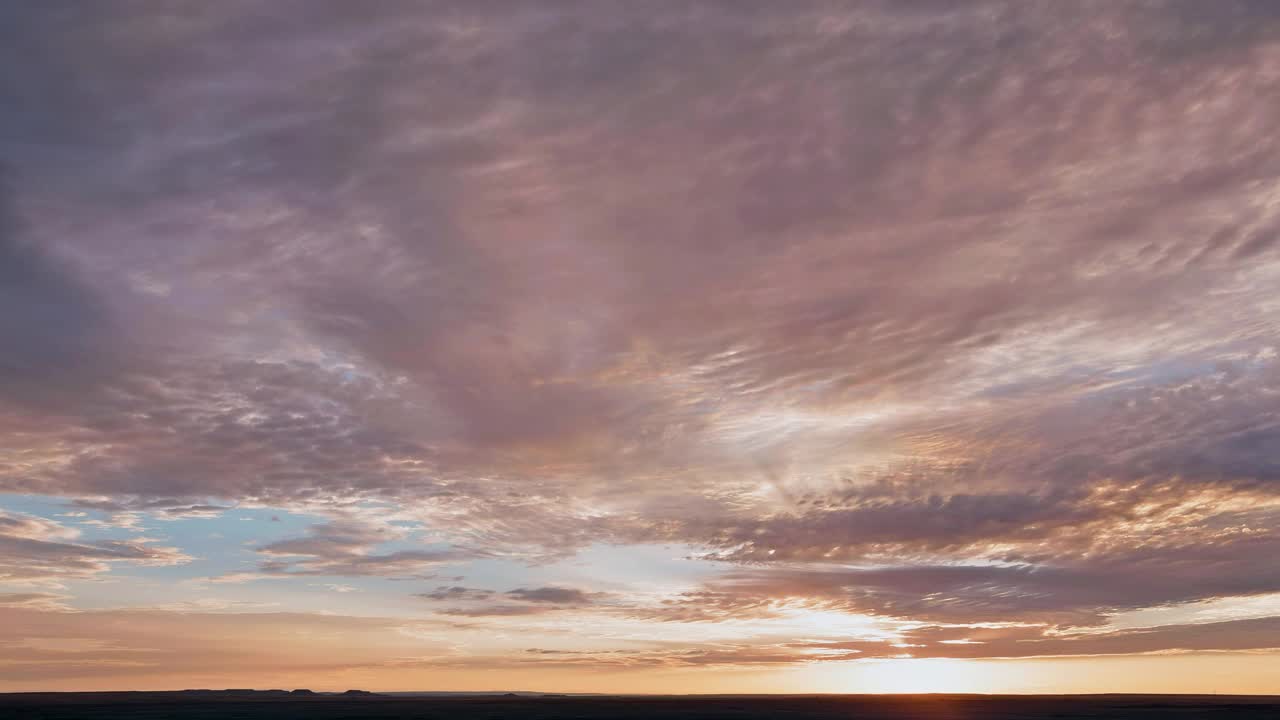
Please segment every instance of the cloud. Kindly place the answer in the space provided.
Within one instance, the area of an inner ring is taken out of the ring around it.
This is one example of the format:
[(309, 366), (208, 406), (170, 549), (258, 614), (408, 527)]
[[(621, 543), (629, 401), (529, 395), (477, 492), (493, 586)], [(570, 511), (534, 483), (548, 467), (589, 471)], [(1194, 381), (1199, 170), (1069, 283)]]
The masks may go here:
[[(596, 546), (665, 542), (730, 567), (717, 579), (649, 604), (531, 581), (509, 593), (452, 587), (421, 594), (459, 615), (522, 615), (562, 609), (686, 623), (773, 619), (800, 606), (925, 623), (1027, 622), (1055, 630), (1101, 624), (1112, 611), (1280, 590), (1265, 560), (1278, 555), (1280, 366), (1275, 345), (1280, 219), (1274, 197), (1280, 18), (1265, 2), (1090, 4), (1086, 12), (1051, 3), (973, 3), (961, 6), (697, 3), (659, 11), (609, 2), (574, 8), (393, 3), (374, 15), (338, 3), (224, 4), (204, 8), (0, 9), (0, 67), (23, 68), (0, 77), (0, 147), (8, 162), (0, 192), (0, 492), (58, 496), (119, 526), (144, 518), (212, 518), (232, 507), (269, 507), (323, 517), (300, 535), (253, 544), (261, 562), (220, 580), (325, 576), (426, 577), (434, 567), (483, 557), (541, 564)], [(26, 515), (0, 515), (0, 577), (26, 582), (91, 577), (114, 565), (180, 562), (184, 554), (145, 542), (81, 542), (70, 528)], [(636, 658), (635, 662), (785, 662), (801, 649), (748, 646)], [(1164, 631), (1107, 641), (1114, 648), (1204, 643)], [(994, 637), (949, 652), (1015, 652)], [(421, 534), (353, 509), (378, 506)], [(1036, 635), (1040, 649), (1087, 647)]]
[(418, 597), (429, 600), (446, 601), (469, 600), (486, 600), (494, 595), (494, 591), (460, 586), (442, 586), (433, 591), (418, 594)]
[(5, 348), (0, 357), (0, 397), (23, 403), (38, 401), (38, 396), (48, 393), (59, 394), (82, 389), (81, 384), (105, 368), (114, 334), (109, 310), (87, 283), (83, 282), (72, 265), (26, 237), (13, 203), (9, 167), (0, 166), (0, 337)]
[(705, 644), (691, 643), (674, 647), (588, 651), (527, 649), (523, 662), (582, 667), (663, 667), (779, 665), (903, 658), (1025, 658), (1049, 656), (1083, 656), (1210, 651), (1258, 651), (1275, 649), (1276, 617), (1201, 625), (1114, 632), (1073, 638), (1043, 638), (1025, 629), (941, 628), (931, 627), (907, 632), (900, 643), (868, 640), (787, 642), (769, 641)]
[(278, 575), (384, 576), (398, 578), (423, 578), (425, 570), (469, 557), (464, 553), (452, 549), (432, 550), (401, 550), (382, 553), (372, 552), (378, 545), (403, 538), (407, 533), (397, 526), (373, 523), (355, 517), (310, 526), (305, 537), (277, 541), (258, 547), (258, 552), (271, 558), (260, 562), (258, 573), (269, 576)]
[(71, 596), (54, 593), (42, 592), (25, 592), (23, 593), (0, 593), (0, 607), (10, 607), (27, 608), (43, 610), (64, 610), (68, 608), (62, 603)]
[(199, 518), (206, 519), (218, 517), (221, 513), (232, 508), (227, 506), (184, 502), (173, 498), (130, 498), (124, 497), (117, 499), (99, 497), (97, 498), (76, 498), (69, 503), (70, 507), (89, 510), (95, 510), (109, 513), (113, 515), (145, 512), (172, 519), (187, 518)]
[(929, 623), (1015, 622), (1037, 624), (1047, 633), (1074, 627), (1106, 626), (1111, 615), (1126, 610), (1234, 596), (1258, 596), (1273, 592), (1280, 579), (1250, 560), (1274, 551), (1276, 538), (1257, 535), (1209, 544), (1194, 541), (1157, 543), (1141, 549), (1122, 549), (1079, 556), (1067, 554), (1016, 564), (911, 564), (901, 562), (861, 568), (822, 563), (788, 564), (731, 571), (711, 580), (700, 589), (665, 598), (657, 605), (640, 605), (624, 611), (640, 618), (680, 622), (715, 622), (776, 617), (780, 608), (801, 607)]
[(570, 610), (581, 610), (597, 604), (602, 600), (613, 597), (610, 593), (585, 591), (577, 588), (550, 586), (527, 588), (517, 588), (503, 593), (461, 586), (442, 586), (431, 592), (416, 594), (422, 599), (455, 603), (462, 602), (469, 603), (464, 606), (447, 608), (437, 611), (445, 615), (482, 618), (534, 615)]
[[(1026, 628), (918, 626), (906, 632), (899, 641), (746, 638), (727, 642), (707, 642), (692, 638), (680, 640), (632, 640), (621, 646), (574, 649), (559, 647), (520, 648), (502, 652), (458, 654), (451, 644), (433, 635), (444, 627), (412, 620), (298, 612), (216, 611), (198, 607), (73, 611), (0, 603), (0, 660), (5, 666), (7, 687), (22, 687), (68, 679), (81, 685), (144, 677), (157, 686), (180, 686), (198, 677), (229, 678), (246, 671), (265, 677), (308, 677), (327, 684), (362, 673), (394, 674), (399, 668), (482, 668), (510, 670), (521, 667), (593, 669), (660, 669), (768, 666), (900, 657), (1017, 657), (1178, 651), (1259, 651), (1274, 646), (1275, 618), (1121, 631), (1072, 637), (1040, 638)], [(492, 636), (486, 628), (472, 628), (478, 636)], [(970, 644), (950, 643), (957, 638), (969, 638)]]
[(58, 583), (65, 580), (90, 578), (107, 570), (111, 563), (118, 562), (155, 566), (173, 565), (188, 562), (190, 558), (175, 548), (151, 546), (150, 540), (143, 538), (130, 542), (106, 540), (78, 543), (76, 531), (49, 520), (28, 515), (0, 512), (0, 582), (26, 584)]
[(523, 601), (542, 604), (567, 605), (576, 605), (590, 602), (594, 594), (585, 592), (579, 589), (562, 587), (547, 586), (535, 588), (519, 588), (507, 592), (506, 596)]
[(524, 604), (488, 604), (475, 606), (447, 608), (437, 611), (442, 615), (474, 618), (499, 617), (515, 617), (533, 615), (540, 615), (556, 611), (559, 607)]

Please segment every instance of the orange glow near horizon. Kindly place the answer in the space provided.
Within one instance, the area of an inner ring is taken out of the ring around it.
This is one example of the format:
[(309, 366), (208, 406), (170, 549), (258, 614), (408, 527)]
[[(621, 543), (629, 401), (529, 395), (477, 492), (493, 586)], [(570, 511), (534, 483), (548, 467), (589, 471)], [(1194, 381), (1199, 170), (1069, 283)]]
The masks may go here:
[(178, 690), (192, 688), (308, 688), (322, 693), (357, 688), (375, 691), (510, 691), (636, 694), (917, 694), (921, 693), (1052, 694), (1137, 693), (1279, 695), (1280, 689), (1274, 670), (1280, 659), (1280, 652), (1267, 653), (1064, 658), (1024, 660), (895, 659), (826, 663), (774, 668), (710, 668), (615, 671), (598, 670), (554, 671), (544, 669), (504, 670), (414, 670), (390, 668), (328, 672), (318, 671), (267, 671), (250, 674), (233, 672), (152, 675), (140, 674), (124, 685), (115, 677), (91, 681), (55, 681), (15, 684), (0, 680), (0, 692), (43, 691)]

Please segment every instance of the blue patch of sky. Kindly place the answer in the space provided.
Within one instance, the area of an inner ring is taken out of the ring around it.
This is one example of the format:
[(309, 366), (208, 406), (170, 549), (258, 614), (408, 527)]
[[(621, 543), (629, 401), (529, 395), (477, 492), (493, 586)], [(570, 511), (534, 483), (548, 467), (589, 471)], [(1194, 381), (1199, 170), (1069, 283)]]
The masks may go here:
[[(88, 609), (165, 605), (196, 602), (223, 603), (232, 610), (282, 609), (363, 614), (384, 612), (402, 615), (422, 615), (433, 609), (414, 595), (442, 586), (463, 585), (503, 592), (520, 587), (563, 586), (592, 591), (670, 591), (690, 587), (723, 570), (718, 563), (692, 559), (693, 548), (676, 545), (593, 545), (568, 558), (549, 563), (534, 563), (513, 559), (481, 559), (439, 566), (429, 573), (435, 577), (396, 579), (379, 577), (303, 575), (255, 579), (237, 583), (206, 582), (210, 579), (236, 573), (253, 573), (263, 558), (255, 549), (273, 541), (305, 535), (308, 526), (325, 521), (324, 517), (276, 509), (233, 507), (214, 517), (167, 518), (140, 512), (138, 529), (107, 528), (86, 522), (109, 520), (110, 513), (72, 507), (66, 498), (36, 495), (0, 495), (0, 509), (47, 518), (82, 531), (78, 542), (148, 538), (157, 546), (175, 547), (192, 558), (187, 564), (167, 566), (147, 566), (113, 562), (110, 571), (89, 580), (67, 582), (77, 608)], [(411, 550), (446, 550), (449, 545), (423, 542), (419, 532), (405, 538), (381, 544), (372, 551), (379, 554)]]

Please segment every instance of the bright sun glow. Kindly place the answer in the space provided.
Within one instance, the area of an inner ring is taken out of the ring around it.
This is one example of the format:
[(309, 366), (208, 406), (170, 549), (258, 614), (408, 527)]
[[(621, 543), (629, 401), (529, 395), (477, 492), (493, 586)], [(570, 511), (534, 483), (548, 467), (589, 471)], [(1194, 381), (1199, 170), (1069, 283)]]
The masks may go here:
[(904, 658), (876, 661), (860, 661), (852, 663), (860, 692), (887, 693), (932, 693), (945, 692), (968, 693), (998, 692), (1009, 687), (1008, 677), (994, 677), (989, 668), (980, 662), (945, 658), (909, 659)]

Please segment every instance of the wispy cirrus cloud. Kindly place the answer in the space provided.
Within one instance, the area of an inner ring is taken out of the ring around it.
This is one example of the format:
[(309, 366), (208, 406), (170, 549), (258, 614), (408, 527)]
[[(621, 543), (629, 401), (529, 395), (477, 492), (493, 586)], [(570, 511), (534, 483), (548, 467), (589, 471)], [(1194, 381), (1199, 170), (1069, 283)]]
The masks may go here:
[(90, 542), (78, 541), (78, 531), (49, 520), (32, 516), (0, 512), (0, 582), (23, 584), (56, 584), (66, 580), (88, 578), (106, 571), (115, 562), (158, 566), (182, 564), (191, 558), (175, 548), (151, 545), (151, 540), (142, 538), (131, 541), (102, 540)]
[(405, 538), (409, 533), (399, 526), (375, 523), (353, 517), (310, 526), (305, 536), (272, 542), (257, 548), (257, 552), (268, 557), (259, 564), (258, 573), (269, 576), (281, 575), (383, 576), (401, 578), (420, 578), (428, 569), (471, 557), (465, 553), (451, 549), (414, 549), (377, 552), (375, 548), (385, 543)]

